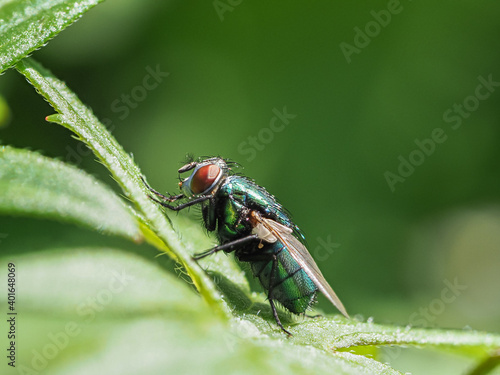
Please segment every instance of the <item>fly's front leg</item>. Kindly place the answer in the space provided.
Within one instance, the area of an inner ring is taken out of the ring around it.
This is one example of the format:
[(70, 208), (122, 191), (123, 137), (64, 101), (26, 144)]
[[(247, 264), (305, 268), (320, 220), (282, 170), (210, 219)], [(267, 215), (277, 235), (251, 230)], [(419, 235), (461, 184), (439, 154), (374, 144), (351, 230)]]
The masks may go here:
[[(183, 194), (175, 195), (176, 196), (171, 195), (167, 196), (160, 193), (151, 187), (145, 180), (143, 176), (141, 176), (141, 179), (144, 184), (147, 188), (147, 189), (157, 196), (164, 200), (169, 202), (173, 202), (182, 198), (184, 198), (184, 196)], [(154, 198), (151, 199), (155, 200)]]
[(147, 184), (141, 175), (141, 179), (147, 188), (154, 194), (164, 200), (163, 201), (158, 199), (153, 196), (149, 196), (149, 198), (162, 206), (174, 211), (179, 211), (190, 206), (197, 204), (212, 198), (212, 196), (208, 195), (200, 196), (185, 203), (175, 206), (171, 205), (165, 202), (173, 202), (186, 197), (182, 194), (171, 196), (166, 196), (160, 193), (151, 187)]
[(162, 206), (174, 211), (179, 211), (183, 209), (199, 203), (203, 202), (212, 198), (212, 196), (201, 196), (184, 203), (177, 206), (173, 206), (167, 203), (158, 200), (153, 197), (150, 196), (150, 200), (151, 199), (156, 202)]

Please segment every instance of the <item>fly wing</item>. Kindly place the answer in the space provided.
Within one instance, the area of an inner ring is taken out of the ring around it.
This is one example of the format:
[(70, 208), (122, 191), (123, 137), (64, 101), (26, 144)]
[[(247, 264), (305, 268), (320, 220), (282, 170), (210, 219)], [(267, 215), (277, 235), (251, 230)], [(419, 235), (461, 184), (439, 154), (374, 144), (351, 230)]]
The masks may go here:
[(257, 219), (260, 223), (262, 225), (286, 246), (290, 254), (304, 270), (318, 288), (346, 318), (350, 318), (349, 317), (342, 303), (331, 287), (325, 279), (320, 270), (306, 248), (297, 238), (293, 236), (292, 231), (287, 227), (273, 220), (259, 216)]

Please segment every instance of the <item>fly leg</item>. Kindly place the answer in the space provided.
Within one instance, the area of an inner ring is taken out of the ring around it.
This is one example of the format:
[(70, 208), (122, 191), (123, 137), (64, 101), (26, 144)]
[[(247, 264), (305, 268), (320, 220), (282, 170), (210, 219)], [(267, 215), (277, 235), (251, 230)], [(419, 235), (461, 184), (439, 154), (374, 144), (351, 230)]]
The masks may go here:
[(198, 260), (222, 250), (229, 252), (234, 251), (236, 247), (244, 243), (254, 240), (259, 240), (258, 236), (254, 234), (248, 236), (220, 245), (198, 254), (194, 255), (193, 258), (194, 260)]
[(169, 202), (173, 202), (186, 197), (182, 194), (174, 196), (166, 196), (162, 194), (155, 190), (147, 184), (141, 175), (141, 178), (146, 187), (154, 194), (164, 200), (164, 201), (159, 200), (153, 196), (149, 196), (149, 198), (162, 206), (175, 211), (179, 211), (190, 206), (200, 203), (213, 197), (210, 195), (206, 195), (200, 196), (185, 203), (181, 204), (177, 206), (173, 206), (165, 202), (165, 201)]
[(171, 195), (167, 196), (160, 193), (154, 189), (145, 181), (144, 177), (141, 176), (141, 179), (144, 184), (147, 188), (149, 190), (154, 194), (164, 200), (169, 202), (173, 202), (184, 197), (184, 196), (185, 195), (181, 194), (174, 196)]
[(201, 196), (187, 202), (179, 205), (177, 206), (173, 206), (169, 204), (156, 199), (155, 198), (150, 196), (150, 200), (151, 199), (156, 202), (162, 206), (174, 211), (179, 211), (190, 206), (197, 204), (212, 198), (212, 196)]
[(283, 331), (289, 336), (287, 337), (291, 337), (293, 336), (289, 331), (285, 329), (280, 320), (278, 316), (277, 310), (272, 299), (269, 299), (270, 305), (275, 319), (277, 324), (281, 329)]
[(277, 265), (278, 263), (276, 254), (273, 254), (271, 274), (270, 275), (270, 279), (268, 297), (269, 302), (275, 319), (277, 324), (288, 336), (289, 337), (293, 336), (289, 331), (285, 329), (280, 320), (272, 297), (272, 292), (274, 285), (274, 280), (277, 269)]

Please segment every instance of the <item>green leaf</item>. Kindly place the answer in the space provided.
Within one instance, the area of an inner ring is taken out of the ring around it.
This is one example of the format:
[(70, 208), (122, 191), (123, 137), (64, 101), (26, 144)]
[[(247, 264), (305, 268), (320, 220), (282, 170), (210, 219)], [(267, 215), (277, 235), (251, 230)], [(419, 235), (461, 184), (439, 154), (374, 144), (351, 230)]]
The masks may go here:
[[(265, 373), (322, 374), (401, 374), (388, 366), (366, 357), (353, 354), (320, 350), (310, 346), (298, 345), (291, 340), (272, 338), (259, 332), (252, 324), (243, 320), (229, 326), (205, 304), (185, 283), (139, 256), (108, 248), (66, 248), (16, 256), (0, 258), (0, 264), (15, 263), (18, 301), (14, 307), (20, 312), (17, 371), (72, 375), (93, 373), (114, 374), (181, 374), (190, 373), (217, 374), (236, 373), (259, 374)], [(7, 267), (0, 267), (0, 279), (7, 280)], [(6, 302), (2, 302), (3, 311), (7, 310)]]
[(72, 166), (53, 160), (31, 151), (15, 149), (7, 146), (0, 146), (0, 213), (41, 217), (79, 224), (105, 233), (118, 235), (137, 241), (142, 237), (137, 220), (118, 196), (105, 185), (86, 173)]
[(81, 1), (71, 0), (43, 0), (21, 1), (1, 0), (0, 5), (0, 73), (25, 57), (36, 49), (41, 47), (60, 32), (77, 20), (87, 11), (104, 0), (85, 0)]
[[(210, 305), (218, 312), (230, 316), (229, 310), (212, 281), (193, 259), (180, 240), (177, 233), (158, 206), (149, 199), (148, 191), (141, 180), (141, 172), (132, 159), (93, 114), (90, 110), (81, 103), (77, 96), (68, 89), (64, 82), (60, 81), (33, 59), (27, 58), (17, 64), (16, 68), (52, 106), (59, 114), (51, 116), (47, 120), (55, 122), (67, 128), (77, 135), (94, 153), (101, 162), (106, 166), (123, 190), (126, 197), (135, 203), (139, 211), (143, 213), (146, 224), (144, 228), (146, 240), (167, 253), (175, 260), (179, 261), (186, 270), (199, 291)], [(154, 232), (149, 229), (154, 227)]]
[[(291, 328), (294, 336), (290, 339), (260, 315), (238, 313), (230, 325), (211, 310), (184, 282), (140, 256), (109, 248), (62, 248), (0, 258), (0, 264), (14, 263), (16, 267), (17, 292), (18, 298), (15, 308), (22, 313), (22, 328), (19, 332), (18, 369), (40, 371), (53, 374), (85, 374), (89, 373), (126, 374), (146, 373), (151, 374), (176, 373), (198, 373), (209, 374), (230, 373), (349, 374), (403, 374), (367, 356), (338, 350), (351, 345), (418, 345), (422, 347), (449, 345), (456, 349), (463, 345), (469, 345), (482, 350), (499, 344), (500, 338), (496, 335), (468, 332), (400, 328), (346, 320), (338, 317), (328, 317), (309, 319)], [(0, 267), (0, 279), (7, 280), (7, 267)], [(8, 307), (5, 300), (1, 305), (5, 312)]]
[[(436, 347), (477, 358), (482, 358), (496, 348), (500, 348), (500, 335), (485, 332), (457, 330), (423, 329), (407, 327), (402, 327), (361, 322), (354, 320), (348, 320), (342, 317), (325, 316), (317, 319), (308, 319), (290, 328), (290, 332), (294, 335), (292, 341), (302, 345), (310, 345), (325, 350), (355, 350), (359, 347), (377, 347), (387, 345), (414, 346), (422, 348)], [(263, 321), (253, 317), (251, 319), (262, 332), (272, 334), (272, 329)]]

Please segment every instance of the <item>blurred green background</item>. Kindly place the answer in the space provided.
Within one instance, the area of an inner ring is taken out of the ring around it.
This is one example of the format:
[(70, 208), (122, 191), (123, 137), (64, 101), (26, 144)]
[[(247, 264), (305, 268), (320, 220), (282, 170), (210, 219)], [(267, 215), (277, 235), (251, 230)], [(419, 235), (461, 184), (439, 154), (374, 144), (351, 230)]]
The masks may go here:
[[(382, 323), (450, 328), (469, 328), (500, 332), (500, 169), (500, 85), (500, 3), (408, 1), (328, 2), (259, 3), (247, 1), (218, 11), (211, 2), (193, 5), (181, 1), (109, 0), (95, 8), (33, 56), (67, 83), (108, 127), (141, 168), (151, 184), (162, 191), (177, 192), (177, 170), (188, 152), (197, 156), (220, 155), (241, 163), (245, 173), (278, 197), (305, 233), (311, 253), (351, 314)], [(11, 113), (1, 116), (0, 140), (3, 144), (32, 149), (77, 165), (115, 186), (107, 172), (81, 144), (70, 137), (69, 131), (43, 121), (53, 111), (15, 71), (10, 70), (0, 77), (1, 105)], [(122, 247), (131, 245), (67, 225), (22, 218), (0, 217), (1, 251), (26, 252), (58, 244), (119, 243)], [(446, 139), (425, 155), (416, 144), (430, 138), (436, 128), (441, 128)], [(396, 175), (402, 159), (418, 164), (391, 187), (386, 178), (387, 171)], [(291, 116), (287, 124), (271, 121), (284, 107)], [(143, 244), (134, 251), (155, 255), (156, 251)], [(319, 308), (332, 313), (335, 309), (321, 298)], [(336, 244), (327, 251), (321, 247), (327, 241)], [(477, 90), (483, 80), (494, 82)], [(349, 55), (340, 46), (357, 51)], [(161, 72), (155, 79), (151, 71)]]

